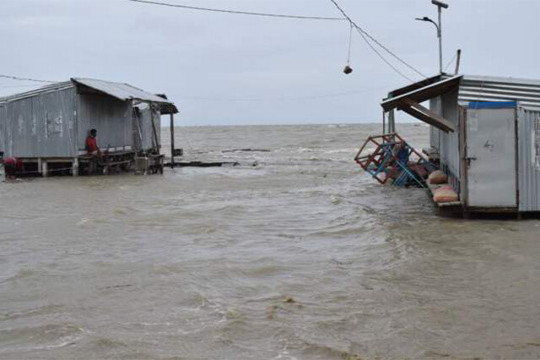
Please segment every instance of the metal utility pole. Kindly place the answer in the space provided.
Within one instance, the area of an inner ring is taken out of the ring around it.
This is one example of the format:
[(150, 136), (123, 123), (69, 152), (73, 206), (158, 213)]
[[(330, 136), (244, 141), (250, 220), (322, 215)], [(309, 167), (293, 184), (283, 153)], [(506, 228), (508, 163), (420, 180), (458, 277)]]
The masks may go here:
[(428, 17), (416, 18), (416, 20), (430, 22), (434, 24), (437, 30), (437, 36), (439, 40), (439, 70), (442, 75), (443, 71), (443, 67), (442, 44), (442, 8), (448, 9), (448, 4), (438, 0), (432, 0), (432, 4), (436, 5), (438, 8), (438, 23), (432, 20)]
[(460, 63), (461, 55), (461, 49), (458, 49), (457, 52), (456, 59), (456, 63), (455, 74), (456, 76), (459, 72)]

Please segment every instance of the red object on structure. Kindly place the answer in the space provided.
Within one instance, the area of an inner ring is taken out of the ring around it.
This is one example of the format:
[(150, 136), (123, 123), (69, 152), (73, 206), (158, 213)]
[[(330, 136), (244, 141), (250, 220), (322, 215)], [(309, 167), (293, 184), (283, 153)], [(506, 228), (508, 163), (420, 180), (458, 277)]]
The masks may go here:
[(97, 141), (95, 137), (89, 136), (88, 136), (86, 140), (86, 147), (88, 154), (91, 154), (99, 150), (97, 145)]
[(24, 163), (19, 159), (12, 157), (8, 157), (3, 159), (4, 167), (6, 176), (13, 176), (22, 175), (24, 172)]

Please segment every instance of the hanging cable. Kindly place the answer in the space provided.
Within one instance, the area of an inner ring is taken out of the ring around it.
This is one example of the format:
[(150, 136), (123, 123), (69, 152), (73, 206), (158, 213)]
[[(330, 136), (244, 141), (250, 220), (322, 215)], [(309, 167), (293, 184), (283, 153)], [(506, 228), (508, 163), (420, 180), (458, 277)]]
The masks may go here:
[(383, 86), (375, 88), (361, 90), (327, 94), (297, 97), (288, 97), (266, 98), (224, 98), (202, 97), (189, 97), (179, 96), (184, 101), (204, 101), (227, 102), (254, 102), (277, 101), (275, 102), (284, 101), (293, 101), (312, 100), (316, 100), (328, 98), (332, 98), (345, 96), (363, 93), (367, 93), (382, 90), (387, 88), (387, 86)]
[(357, 28), (358, 33), (360, 34), (366, 43), (384, 62), (398, 74), (404, 78), (411, 82), (416, 82), (404, 74), (385, 58), (368, 40), (362, 32)]
[(202, 11), (216, 12), (223, 13), (245, 15), (271, 17), (286, 18), (308, 20), (317, 20), (340, 21), (344, 21), (347, 20), (343, 18), (329, 17), (306, 16), (281, 14), (266, 13), (254, 12), (220, 9), (199, 7), (184, 5), (161, 2), (156, 1), (144, 0), (126, 0), (128, 1), (147, 4), (163, 6), (179, 8)]
[(369, 39), (393, 57), (413, 71), (423, 77), (428, 77), (422, 73), (402, 59), (385, 46), (382, 44), (366, 31), (355, 23), (346, 13), (335, 0), (330, 0), (335, 6), (342, 14), (356, 29), (372, 50), (376, 52), (379, 57), (393, 69), (402, 76), (406, 78), (411, 81), (413, 81), (407, 77), (398, 70), (385, 59), (380, 52), (376, 51), (374, 47), (368, 40)]
[(446, 72), (446, 71), (449, 67), (454, 61), (457, 57), (457, 52), (448, 63), (444, 69), (444, 72)]
[(4, 78), (13, 80), (22, 81), (28, 81), (44, 83), (54, 83), (58, 81), (56, 81), (40, 80), (36, 79), (20, 77), (7, 75), (0, 75), (0, 78)]
[(352, 38), (353, 26), (350, 22), (349, 40), (348, 50), (347, 65), (350, 65), (351, 54), (352, 42)]
[(347, 58), (347, 62), (345, 67), (343, 71), (345, 74), (349, 74), (353, 72), (353, 70), (350, 65), (351, 53), (352, 43), (353, 25), (350, 23), (349, 22), (350, 27), (349, 36), (348, 53)]
[(4, 89), (15, 88), (27, 88), (39, 86), (38, 84), (35, 84), (31, 85), (21, 85), (5, 86), (0, 86), (0, 88)]

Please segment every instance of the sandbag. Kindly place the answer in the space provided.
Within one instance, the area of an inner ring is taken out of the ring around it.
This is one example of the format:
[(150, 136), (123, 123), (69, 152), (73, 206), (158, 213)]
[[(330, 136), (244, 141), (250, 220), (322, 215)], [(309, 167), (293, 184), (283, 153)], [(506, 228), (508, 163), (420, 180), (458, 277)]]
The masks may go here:
[(429, 176), (427, 182), (430, 184), (442, 184), (446, 183), (448, 179), (446, 175), (443, 171), (439, 170), (435, 170), (437, 171), (433, 171)]
[(438, 188), (433, 191), (433, 201), (437, 203), (442, 203), (453, 202), (458, 201), (458, 195), (450, 185), (445, 185)]

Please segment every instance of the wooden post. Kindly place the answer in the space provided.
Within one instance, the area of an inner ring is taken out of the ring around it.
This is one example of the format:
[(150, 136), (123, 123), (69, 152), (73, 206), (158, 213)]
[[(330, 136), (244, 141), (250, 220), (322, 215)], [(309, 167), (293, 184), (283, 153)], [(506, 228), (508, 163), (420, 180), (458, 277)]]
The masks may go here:
[(174, 115), (172, 111), (171, 110), (170, 117), (170, 134), (171, 154), (171, 166), (173, 169), (175, 165), (174, 156), (175, 147), (174, 138)]
[(79, 164), (78, 159), (76, 156), (74, 159), (73, 157), (72, 168), (72, 175), (74, 176), (78, 176), (79, 172)]
[(42, 166), (42, 158), (38, 158), (37, 163), (37, 170), (39, 174), (42, 174), (43, 173)]
[(459, 72), (460, 63), (461, 55), (461, 49), (458, 49), (457, 52), (456, 65), (455, 74), (456, 76)]
[(396, 132), (395, 131), (395, 122), (394, 113), (394, 109), (393, 109), (389, 111), (388, 128), (388, 133)]
[(47, 161), (42, 159), (42, 175), (43, 177), (47, 177), (48, 175), (48, 165)]
[(154, 120), (154, 109), (151, 102), (150, 104), (149, 102), (150, 110), (150, 114), (152, 127), (153, 133), (153, 137), (155, 141), (155, 145), (156, 147), (155, 149), (157, 154), (161, 153), (160, 152), (160, 146), (158, 138), (158, 136), (155, 123)]

